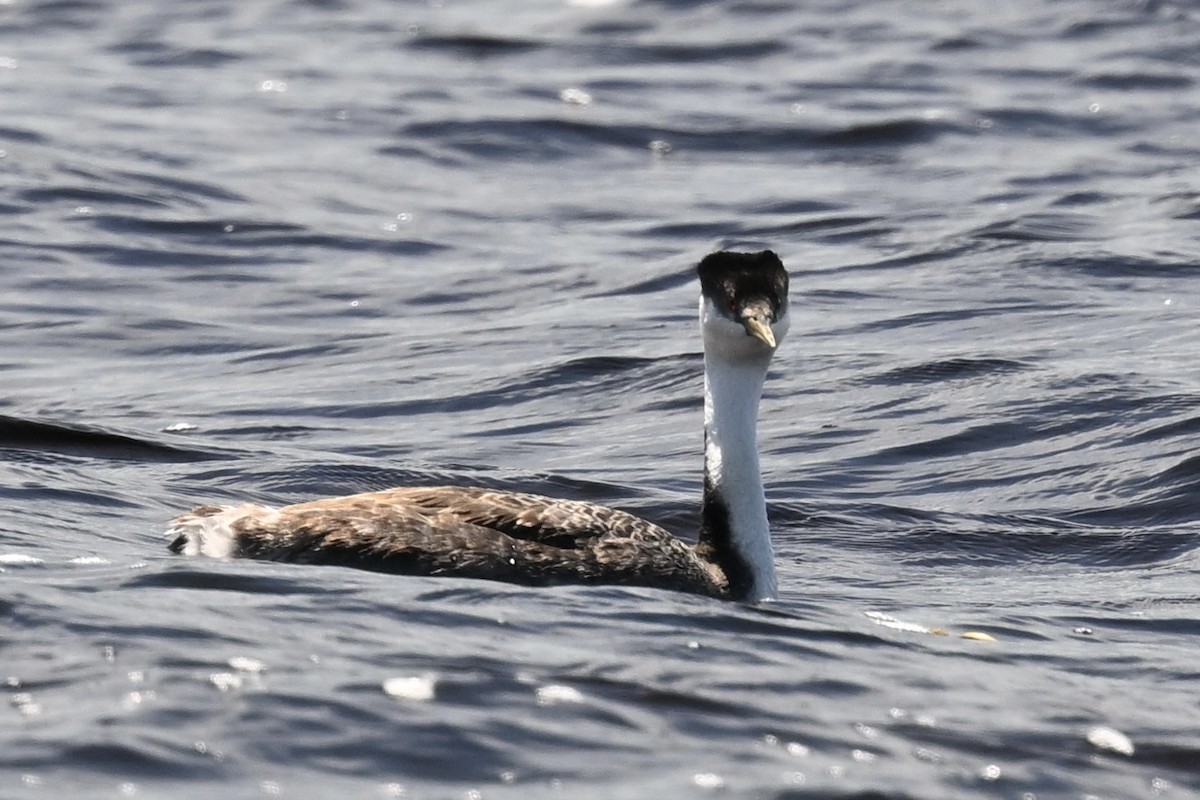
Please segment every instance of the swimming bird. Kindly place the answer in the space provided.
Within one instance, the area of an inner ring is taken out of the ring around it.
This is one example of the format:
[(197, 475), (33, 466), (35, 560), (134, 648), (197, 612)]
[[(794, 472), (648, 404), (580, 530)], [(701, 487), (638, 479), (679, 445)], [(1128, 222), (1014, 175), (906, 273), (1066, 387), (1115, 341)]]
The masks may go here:
[(699, 315), (704, 347), (704, 483), (698, 544), (690, 545), (656, 525), (629, 513), (591, 503), (475, 487), (438, 486), (388, 489), (273, 508), (253, 504), (201, 506), (172, 520), (170, 550), (188, 555), (253, 558), (311, 564), (333, 564), (398, 574), (479, 578), (529, 585), (608, 584), (657, 587), (743, 601), (774, 599), (778, 588), (756, 440), (757, 412), (769, 363), (788, 329), (788, 274), (776, 253), (766, 250), (755, 253), (719, 251), (702, 258), (697, 267), (701, 293)]

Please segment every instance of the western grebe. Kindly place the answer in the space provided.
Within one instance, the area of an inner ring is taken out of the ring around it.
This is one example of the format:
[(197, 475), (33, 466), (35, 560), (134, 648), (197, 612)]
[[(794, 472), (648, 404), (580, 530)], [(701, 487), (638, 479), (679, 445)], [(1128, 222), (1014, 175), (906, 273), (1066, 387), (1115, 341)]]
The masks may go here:
[(756, 253), (718, 252), (706, 256), (697, 267), (701, 287), (700, 320), (704, 346), (704, 484), (699, 541), (692, 547), (656, 525), (628, 513), (595, 504), (473, 487), (396, 488), (273, 508), (257, 505), (201, 506), (172, 520), (170, 550), (188, 555), (254, 558), (312, 564), (331, 564), (399, 574), (470, 577), (533, 585), (576, 583), (652, 586), (738, 600), (757, 601), (776, 597), (776, 577), (756, 441), (757, 411), (770, 359), (788, 330), (788, 275), (776, 254), (768, 250)]

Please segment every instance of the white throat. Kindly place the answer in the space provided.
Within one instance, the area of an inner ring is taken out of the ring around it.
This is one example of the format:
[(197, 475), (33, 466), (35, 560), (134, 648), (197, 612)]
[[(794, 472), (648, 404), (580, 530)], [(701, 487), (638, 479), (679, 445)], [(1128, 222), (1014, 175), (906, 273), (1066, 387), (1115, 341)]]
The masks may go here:
[[(700, 311), (705, 347), (705, 460), (706, 502), (717, 498), (728, 515), (728, 545), (744, 566), (750, 586), (745, 599), (752, 601), (774, 599), (778, 591), (756, 437), (758, 408), (764, 381), (772, 353), (762, 342), (748, 335), (743, 327), (720, 314), (706, 298), (702, 298)], [(779, 341), (787, 331), (786, 317), (771, 327)]]

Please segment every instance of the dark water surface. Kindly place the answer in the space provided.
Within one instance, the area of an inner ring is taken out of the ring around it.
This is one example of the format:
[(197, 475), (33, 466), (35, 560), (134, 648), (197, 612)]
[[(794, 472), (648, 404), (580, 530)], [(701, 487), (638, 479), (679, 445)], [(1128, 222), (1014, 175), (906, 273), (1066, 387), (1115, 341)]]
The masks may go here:
[[(491, 2), (131, 2), (16, 0), (0, 3), (0, 673), (0, 797), (825, 798), (1188, 798), (1200, 792), (1200, 13), (1194, 2)], [(194, 503), (242, 498), (279, 503), (406, 483), (470, 482), (585, 498), (628, 508), (685, 533), (695, 530), (700, 460), (700, 365), (691, 264), (717, 246), (774, 247), (793, 271), (794, 325), (769, 379), (760, 436), (780, 566), (780, 601), (757, 608), (650, 590), (517, 587), (274, 564), (179, 559), (165, 551), (164, 521)]]

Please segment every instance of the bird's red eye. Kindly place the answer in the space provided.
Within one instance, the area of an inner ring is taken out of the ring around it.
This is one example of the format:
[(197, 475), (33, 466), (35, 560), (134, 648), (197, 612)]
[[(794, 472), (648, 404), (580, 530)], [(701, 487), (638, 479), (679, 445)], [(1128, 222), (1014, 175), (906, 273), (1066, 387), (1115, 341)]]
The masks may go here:
[(736, 301), (730, 300), (728, 304), (730, 311), (735, 312), (738, 310), (738, 305)]

